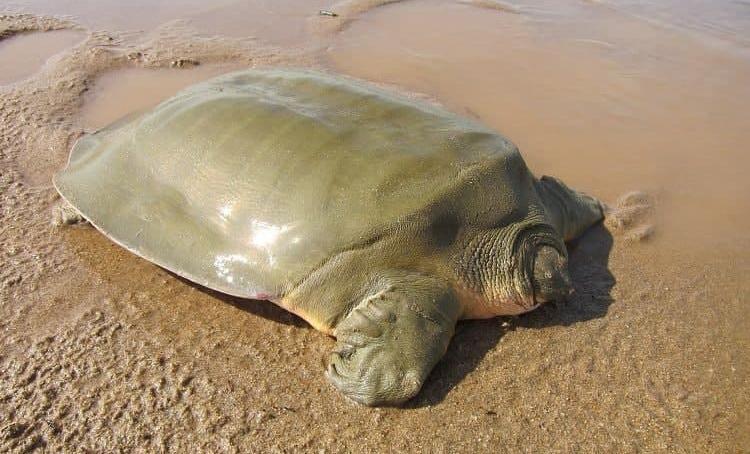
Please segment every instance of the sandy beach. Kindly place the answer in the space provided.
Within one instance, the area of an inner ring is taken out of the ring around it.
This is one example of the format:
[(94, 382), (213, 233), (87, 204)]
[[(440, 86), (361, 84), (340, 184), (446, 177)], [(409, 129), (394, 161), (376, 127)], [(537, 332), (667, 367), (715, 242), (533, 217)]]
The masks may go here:
[[(750, 452), (750, 234), (749, 125), (750, 85), (750, 6), (745, 2), (567, 1), (524, 0), (512, 1), (228, 1), (209, 8), (194, 0), (92, 4), (22, 0), (0, 6), (0, 451), (11, 452), (573, 452)], [(434, 370), (419, 395), (402, 408), (367, 408), (346, 400), (325, 380), (322, 363), (336, 342), (270, 302), (238, 299), (197, 286), (128, 252), (88, 225), (56, 227), (51, 216), (59, 200), (51, 176), (65, 165), (74, 140), (125, 115), (152, 107), (188, 85), (234, 70), (262, 67), (303, 67), (344, 74), (438, 104), (490, 126), (517, 144), (534, 175), (554, 175), (618, 208), (631, 197), (643, 202), (638, 215), (610, 218), (568, 246), (574, 291), (569, 299), (520, 316), (460, 322), (447, 354)]]

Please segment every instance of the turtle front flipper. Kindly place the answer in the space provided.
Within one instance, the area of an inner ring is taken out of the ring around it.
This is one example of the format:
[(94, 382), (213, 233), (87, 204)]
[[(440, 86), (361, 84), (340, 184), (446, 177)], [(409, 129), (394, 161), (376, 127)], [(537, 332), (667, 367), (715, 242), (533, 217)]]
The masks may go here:
[(429, 373), (445, 353), (454, 332), (456, 322), (460, 314), (460, 306), (452, 290), (446, 283), (437, 279), (417, 274), (403, 274), (380, 279), (372, 294), (356, 305), (334, 330), (337, 341), (336, 348), (329, 359), (326, 375), (331, 382), (350, 399), (369, 406), (396, 405), (408, 400), (418, 393)]

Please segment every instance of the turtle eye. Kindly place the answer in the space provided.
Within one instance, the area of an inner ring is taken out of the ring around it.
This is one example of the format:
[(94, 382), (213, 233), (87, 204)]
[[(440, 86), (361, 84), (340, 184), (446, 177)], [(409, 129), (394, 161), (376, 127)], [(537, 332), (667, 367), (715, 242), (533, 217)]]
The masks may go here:
[(460, 224), (457, 218), (450, 214), (444, 214), (435, 219), (430, 226), (429, 236), (434, 245), (443, 248), (449, 246), (454, 242), (459, 230)]

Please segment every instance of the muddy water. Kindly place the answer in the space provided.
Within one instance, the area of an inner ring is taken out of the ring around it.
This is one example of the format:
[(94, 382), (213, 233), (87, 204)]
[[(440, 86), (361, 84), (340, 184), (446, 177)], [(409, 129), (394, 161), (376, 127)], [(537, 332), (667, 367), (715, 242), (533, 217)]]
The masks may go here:
[[(385, 6), (357, 19), (335, 37), (326, 54), (329, 64), (341, 72), (430, 94), (453, 110), (475, 117), (513, 139), (535, 173), (558, 175), (572, 185), (611, 201), (631, 189), (643, 190), (655, 198), (654, 235), (637, 244), (617, 239), (608, 259), (615, 281), (615, 301), (607, 317), (611, 320), (615, 307), (627, 311), (628, 327), (621, 335), (638, 339), (625, 359), (610, 348), (599, 350), (600, 359), (613, 354), (613, 360), (645, 365), (637, 375), (646, 383), (659, 373), (686, 378), (690, 389), (707, 387), (718, 401), (739, 402), (740, 413), (747, 409), (747, 400), (735, 401), (738, 389), (744, 389), (749, 371), (747, 357), (750, 312), (747, 282), (750, 241), (750, 182), (745, 175), (750, 166), (750, 116), (750, 56), (747, 49), (749, 6), (740, 2), (665, 2), (614, 1), (590, 2), (566, 1), (464, 2), (416, 0)], [(747, 430), (747, 417), (738, 418), (734, 439)], [(648, 346), (674, 341), (672, 353)], [(584, 348), (578, 339), (565, 339), (574, 348)], [(704, 421), (698, 424), (710, 432), (711, 423)], [(640, 302), (629, 301), (629, 296), (639, 295)], [(662, 290), (653, 294), (653, 284)]]
[(26, 12), (72, 16), (85, 26), (95, 29), (136, 31), (141, 30), (149, 31), (169, 21), (182, 20), (203, 34), (242, 37), (257, 37), (267, 42), (289, 45), (300, 44), (306, 39), (307, 17), (317, 14), (318, 10), (331, 3), (326, 0), (222, 0), (215, 2), (192, 0), (140, 0), (123, 2), (110, 0), (97, 2), (35, 0), (18, 0), (0, 4), (0, 11)]
[(250, 1), (246, 0), (216, 4), (197, 14), (191, 14), (188, 19), (193, 26), (202, 33), (235, 36), (254, 36), (266, 41), (287, 46), (303, 44), (309, 38), (307, 22), (310, 17), (316, 15), (318, 11), (330, 4), (330, 0), (260, 0)]
[(155, 105), (173, 95), (183, 88), (193, 84), (240, 68), (235, 66), (212, 65), (210, 66), (200, 66), (189, 69), (151, 69), (133, 68), (106, 73), (98, 78), (92, 90), (88, 91), (84, 98), (84, 105), (81, 115), (81, 124), (88, 130), (97, 130), (128, 114), (144, 110)]
[(750, 213), (737, 208), (750, 206), (750, 182), (742, 176), (750, 166), (747, 150), (750, 138), (747, 108), (750, 103), (750, 62), (729, 47), (711, 46), (681, 31), (658, 26), (613, 8), (587, 3), (577, 3), (516, 6), (516, 13), (484, 9), (462, 4), (415, 1), (381, 8), (362, 18), (338, 36), (327, 55), (336, 68), (368, 79), (397, 84), (432, 94), (455, 110), (477, 117), (513, 139), (536, 172), (555, 174), (610, 201), (629, 189), (644, 189), (660, 197), (660, 239), (678, 247), (733, 247), (739, 242), (747, 244)]
[(595, 3), (615, 9), (620, 12), (657, 25), (693, 32), (698, 39), (705, 41), (709, 38), (727, 42), (746, 49), (750, 44), (750, 3), (744, 0), (663, 0), (659, 1), (647, 0), (594, 0)]
[(0, 85), (6, 85), (26, 78), (41, 68), (48, 59), (68, 48), (81, 42), (85, 38), (85, 33), (71, 30), (57, 30), (53, 31), (24, 34), (0, 41)]

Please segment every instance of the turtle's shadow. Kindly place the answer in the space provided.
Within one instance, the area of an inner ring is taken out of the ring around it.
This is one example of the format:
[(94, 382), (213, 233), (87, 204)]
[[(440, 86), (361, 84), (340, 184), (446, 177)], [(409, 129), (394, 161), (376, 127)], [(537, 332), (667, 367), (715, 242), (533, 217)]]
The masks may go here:
[[(590, 229), (579, 239), (568, 244), (570, 273), (576, 291), (565, 303), (547, 304), (530, 313), (514, 317), (501, 317), (485, 320), (460, 321), (453, 339), (446, 354), (430, 375), (418, 396), (406, 404), (405, 408), (417, 408), (434, 405), (443, 401), (449, 392), (479, 365), (485, 354), (496, 346), (502, 336), (518, 327), (535, 329), (553, 326), (566, 326), (605, 316), (613, 300), (609, 294), (616, 281), (608, 268), (609, 256), (614, 238), (600, 222)], [(304, 320), (276, 305), (267, 301), (259, 301), (235, 297), (215, 291), (170, 273), (185, 284), (248, 313), (279, 323), (302, 328), (312, 328)]]
[(261, 300), (256, 300), (229, 295), (203, 286), (173, 273), (167, 270), (168, 273), (186, 285), (190, 286), (199, 291), (245, 312), (258, 316), (277, 323), (293, 326), (300, 328), (312, 328), (309, 324), (299, 317), (269, 301)]
[(602, 317), (606, 314), (613, 300), (609, 293), (616, 282), (608, 267), (609, 257), (613, 242), (612, 236), (600, 222), (579, 239), (568, 244), (570, 273), (576, 292), (564, 303), (545, 305), (536, 310), (521, 316), (459, 322), (455, 335), (444, 357), (431, 373), (419, 395), (407, 404), (406, 408), (416, 408), (433, 405), (443, 401), (449, 392), (478, 366), (485, 354), (496, 346), (502, 336), (518, 327), (535, 329), (553, 326), (566, 326)]

